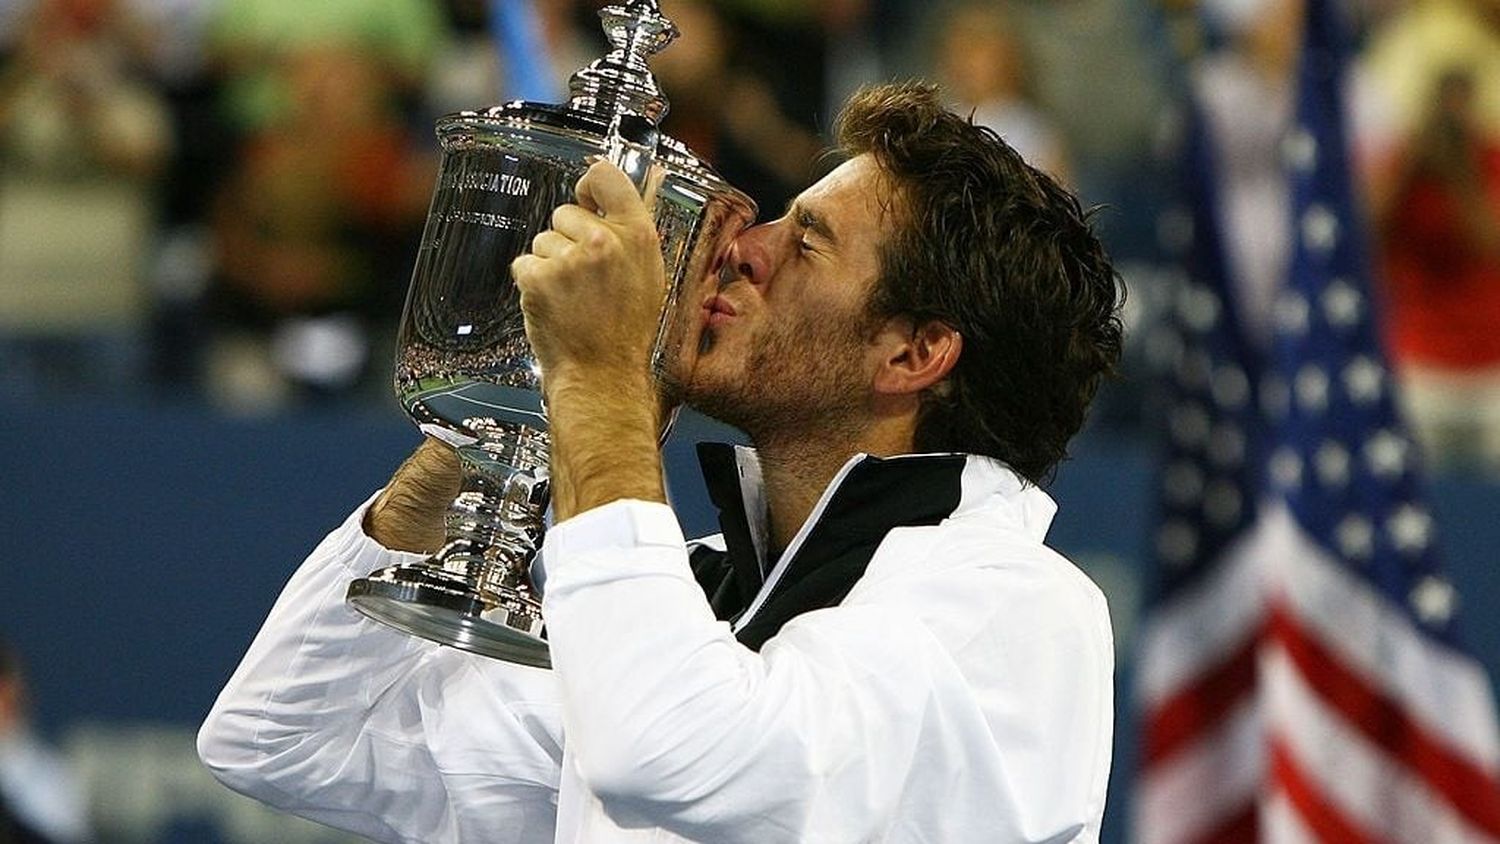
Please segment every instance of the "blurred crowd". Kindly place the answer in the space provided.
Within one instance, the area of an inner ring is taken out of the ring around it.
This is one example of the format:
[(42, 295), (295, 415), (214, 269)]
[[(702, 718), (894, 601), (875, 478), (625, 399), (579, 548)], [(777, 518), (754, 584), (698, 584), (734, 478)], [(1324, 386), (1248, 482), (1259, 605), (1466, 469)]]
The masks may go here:
[[(204, 400), (232, 412), (263, 412), (315, 402), (387, 402), (394, 333), (436, 173), (435, 117), (510, 99), (521, 72), (542, 77), (560, 103), (569, 74), (606, 50), (591, 0), (0, 0), (0, 394), (16, 398), (76, 395)], [(1101, 228), (1132, 289), (1130, 375), (1148, 375), (1152, 335), (1172, 293), (1161, 216), (1171, 205), (1161, 138), (1189, 94), (1199, 101), (1220, 152), (1223, 213), (1233, 274), (1251, 335), (1265, 344), (1289, 250), (1283, 140), (1291, 118), (1301, 0), (664, 0), (684, 36), (652, 62), (672, 105), (665, 127), (748, 191), (771, 217), (817, 173), (839, 102), (862, 82), (917, 75), (942, 83), (955, 108), (999, 132), (1030, 160), (1106, 208)], [(1406, 388), (1409, 417), (1439, 459), (1500, 468), (1500, 0), (1346, 0), (1359, 53), (1349, 103), (1389, 347)], [(1140, 425), (1147, 379), (1133, 377), (1107, 397), (1101, 424)], [(1187, 47), (1168, 22), (1191, 15), (1198, 37)], [(524, 54), (503, 28), (535, 36)]]
[(83, 844), (91, 839), (87, 810), (87, 794), (75, 772), (61, 755), (36, 732), (31, 721), (29, 691), (20, 657), (6, 641), (0, 639), (0, 844)]

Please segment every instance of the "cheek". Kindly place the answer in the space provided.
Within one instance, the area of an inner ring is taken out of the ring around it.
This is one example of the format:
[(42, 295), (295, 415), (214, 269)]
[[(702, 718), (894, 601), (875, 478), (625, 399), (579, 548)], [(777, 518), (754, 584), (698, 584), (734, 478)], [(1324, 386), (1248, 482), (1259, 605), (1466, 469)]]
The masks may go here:
[(691, 344), (685, 343), (679, 356), (679, 373), (684, 380), (701, 381), (706, 377), (714, 377), (715, 373), (724, 374), (730, 367), (742, 366), (749, 350), (753, 350), (755, 346), (750, 337), (749, 326), (741, 325), (722, 326), (718, 328), (702, 325), (693, 337)]

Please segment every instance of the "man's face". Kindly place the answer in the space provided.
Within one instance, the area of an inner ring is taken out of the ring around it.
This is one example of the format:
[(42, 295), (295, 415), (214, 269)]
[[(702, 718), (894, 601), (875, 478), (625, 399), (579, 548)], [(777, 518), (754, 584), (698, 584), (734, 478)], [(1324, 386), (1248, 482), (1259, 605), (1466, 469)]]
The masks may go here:
[(886, 183), (872, 157), (864, 154), (849, 161), (801, 194), (781, 219), (745, 230), (730, 247), (717, 293), (710, 292), (702, 304), (702, 332), (682, 387), (688, 404), (743, 429), (758, 441), (780, 434), (797, 435), (811, 425), (857, 425), (860, 412), (868, 407), (871, 379), (879, 356), (870, 340), (874, 328), (865, 307), (880, 271), (878, 249), (890, 226)]

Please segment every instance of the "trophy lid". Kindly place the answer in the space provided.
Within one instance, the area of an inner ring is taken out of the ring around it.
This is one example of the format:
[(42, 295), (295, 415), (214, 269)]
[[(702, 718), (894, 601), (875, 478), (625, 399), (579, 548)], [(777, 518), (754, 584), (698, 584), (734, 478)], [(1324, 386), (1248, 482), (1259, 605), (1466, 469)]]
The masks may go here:
[(568, 107), (611, 123), (618, 115), (637, 115), (657, 124), (666, 115), (669, 105), (647, 63), (648, 58), (663, 49), (680, 35), (677, 27), (661, 13), (657, 0), (627, 0), (622, 4), (606, 6), (599, 13), (605, 33), (613, 48), (606, 56), (591, 63), (574, 74), (569, 83), (570, 97)]
[(622, 118), (637, 118), (634, 129), (649, 127), (653, 159), (667, 171), (669, 184), (728, 199), (755, 212), (753, 200), (721, 178), (712, 165), (677, 140), (653, 130), (668, 111), (668, 103), (646, 61), (680, 36), (676, 25), (661, 13), (658, 0), (623, 0), (599, 10), (603, 28), (614, 49), (575, 73), (569, 82), (570, 98), (565, 104), (555, 104), (516, 100), (477, 111), (461, 111), (438, 119), (436, 129), (441, 146), (447, 153), (474, 148), (496, 148), (550, 160), (579, 161), (606, 151), (610, 140), (621, 133)]

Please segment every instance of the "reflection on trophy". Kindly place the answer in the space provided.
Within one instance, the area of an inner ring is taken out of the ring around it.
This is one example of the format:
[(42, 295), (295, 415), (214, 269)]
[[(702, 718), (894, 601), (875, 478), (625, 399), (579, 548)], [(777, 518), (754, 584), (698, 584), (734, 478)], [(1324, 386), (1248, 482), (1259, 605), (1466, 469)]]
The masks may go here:
[(668, 108), (645, 59), (667, 45), (678, 33), (653, 0), (632, 0), (599, 12), (614, 50), (573, 76), (566, 106), (519, 102), (445, 117), (436, 124), (443, 157), (400, 329), (394, 385), (402, 406), (424, 431), (456, 447), (462, 466), (462, 486), (446, 517), (446, 544), (422, 563), (386, 568), (351, 583), (346, 598), (360, 613), (409, 633), (484, 655), (535, 666), (550, 665), (537, 595), (528, 572), (540, 544), (548, 499), (548, 432), (540, 390), (541, 373), (526, 340), (519, 298), (507, 267), (549, 223), (553, 208), (572, 200), (573, 186), (593, 160), (606, 156), (643, 188), (653, 163), (664, 173), (655, 198), (655, 215), (667, 269), (667, 293), (651, 365), (660, 378), (673, 366), (697, 309), (675, 307), (683, 292), (696, 296), (713, 283), (715, 261), (755, 215), (754, 204), (678, 142), (656, 131)]

